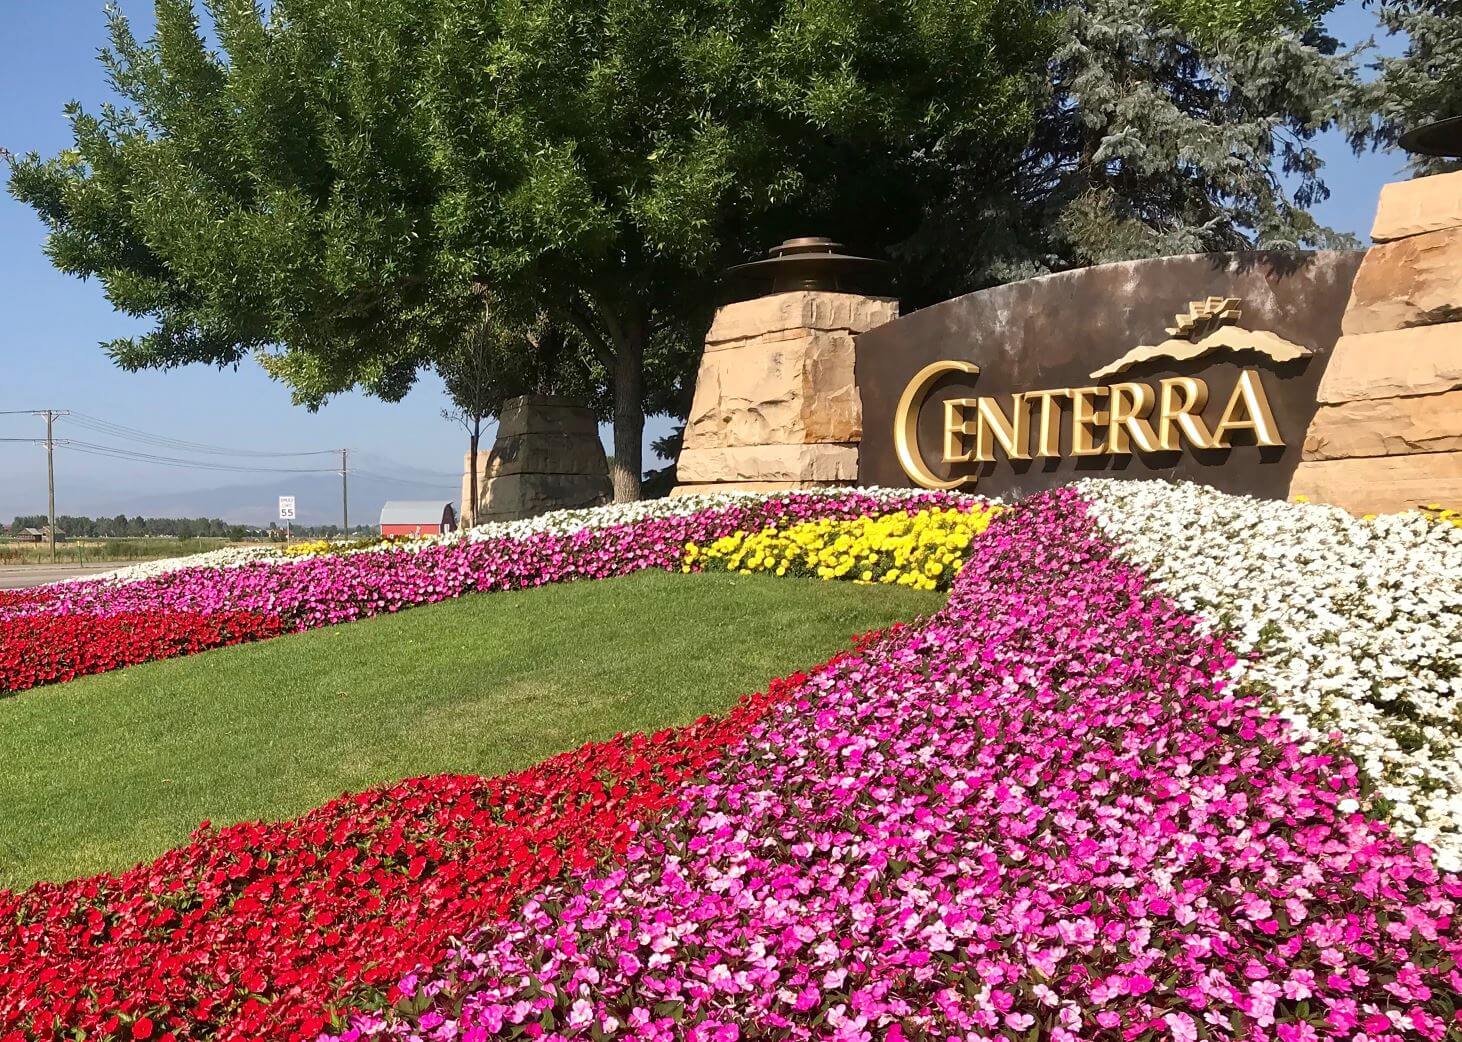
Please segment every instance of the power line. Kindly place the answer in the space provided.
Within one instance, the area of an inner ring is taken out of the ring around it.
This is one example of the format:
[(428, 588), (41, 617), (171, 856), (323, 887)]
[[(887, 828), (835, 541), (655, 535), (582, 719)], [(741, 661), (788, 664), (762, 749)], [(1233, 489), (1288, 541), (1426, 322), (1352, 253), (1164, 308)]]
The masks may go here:
[(333, 455), (338, 453), (340, 449), (283, 451), (232, 448), (154, 434), (87, 414), (73, 412), (71, 416), (71, 422), (86, 429), (123, 439), (141, 442), (177, 451), (208, 455), (218, 455), (257, 458), (276, 458)]
[[(29, 415), (46, 417), (48, 438), (0, 438), (0, 442), (48, 445), (48, 459), (57, 447), (80, 454), (179, 469), (246, 474), (338, 474), (342, 481), (342, 526), (348, 530), (348, 479), (351, 472), (348, 449), (305, 450), (282, 451), (235, 448), (157, 434), (88, 414), (61, 410), (3, 410), (0, 416)], [(146, 449), (160, 449), (194, 455), (230, 457), (236, 460), (279, 460), (339, 455), (338, 466), (305, 467), (267, 466), (221, 460), (194, 459), (150, 451)], [(457, 475), (424, 473), (435, 480), (414, 479), (365, 470), (355, 470), (356, 474), (380, 480), (443, 491), (457, 489)], [(54, 420), (61, 417), (84, 430), (135, 445), (104, 444), (78, 439), (55, 439), (51, 430)], [(52, 501), (54, 496), (54, 481), (51, 477)]]
[(381, 480), (411, 485), (441, 489), (451, 488), (455, 490), (458, 486), (456, 481), (424, 481), (398, 477), (357, 468), (351, 472), (355, 475), (374, 478)]
[(103, 456), (137, 462), (192, 469), (245, 473), (310, 474), (328, 474), (341, 472), (338, 467), (300, 468), (264, 467), (163, 456), (123, 447), (106, 445), (74, 439), (66, 439), (55, 442), (59, 446), (86, 454)]
[(84, 413), (77, 413), (73, 421), (79, 427), (113, 438), (136, 443), (142, 446), (192, 454), (229, 457), (235, 459), (272, 459), (276, 460), (339, 455), (339, 468), (281, 467), (250, 466), (239, 463), (209, 462), (162, 455), (131, 447), (122, 447), (72, 440), (71, 447), (84, 453), (162, 466), (217, 472), (263, 474), (314, 474), (337, 473), (341, 479), (342, 528), (349, 531), (348, 487), (349, 471), (349, 449), (276, 451), (234, 448), (156, 434)]

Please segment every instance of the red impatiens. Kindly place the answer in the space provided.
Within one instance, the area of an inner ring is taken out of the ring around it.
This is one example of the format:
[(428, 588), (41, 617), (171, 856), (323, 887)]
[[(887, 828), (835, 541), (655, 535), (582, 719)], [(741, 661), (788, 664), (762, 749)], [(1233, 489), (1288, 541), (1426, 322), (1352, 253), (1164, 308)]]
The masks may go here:
[(83, 614), (35, 615), (0, 620), (0, 691), (16, 692), (40, 685), (166, 658), (193, 654), (204, 650), (268, 638), (283, 633), (289, 628), (277, 617), (255, 611), (137, 611), (108, 615)]
[(435, 958), (454, 938), (504, 913), (516, 897), (568, 872), (578, 872), (627, 847), (640, 821), (671, 804), (679, 782), (701, 771), (806, 678), (798, 674), (742, 701), (726, 718), (705, 718), (690, 726), (592, 744), (517, 774), (494, 779), (460, 776), (421, 778), (339, 799), (291, 822), (199, 829), (190, 844), (118, 876), (104, 875), (63, 884), (41, 883), (21, 895), (0, 891), (0, 1042), (89, 1037), (173, 1040), (313, 1039), (341, 1005), (387, 991), (412, 967)]

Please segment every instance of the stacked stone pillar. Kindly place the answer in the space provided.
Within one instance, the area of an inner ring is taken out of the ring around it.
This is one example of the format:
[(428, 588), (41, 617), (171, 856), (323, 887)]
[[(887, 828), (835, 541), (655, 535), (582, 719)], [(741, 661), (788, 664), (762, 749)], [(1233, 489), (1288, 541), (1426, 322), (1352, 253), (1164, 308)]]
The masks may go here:
[(854, 377), (854, 336), (898, 317), (896, 299), (818, 290), (794, 290), (727, 305), (718, 310), (707, 338), (677, 466), (677, 495), (730, 490), (769, 491), (856, 483), (858, 476), (858, 448), (861, 437), (861, 405)]
[(462, 497), (465, 517), (471, 515), (474, 523), (517, 520), (553, 510), (598, 506), (611, 501), (612, 493), (606, 458), (598, 433), (597, 419), (591, 410), (564, 399), (541, 396), (524, 396), (507, 400), (500, 414), (496, 439), (491, 451), (478, 453), (478, 510), (470, 511), (470, 454), (465, 458)]
[(1338, 340), (1319, 388), (1319, 402), (1292, 485), (1292, 492), (1362, 513), (1392, 512), (1432, 503), (1462, 507), (1462, 171), (1387, 185), (1383, 190), (1372, 236), (1374, 243), (1359, 269)]

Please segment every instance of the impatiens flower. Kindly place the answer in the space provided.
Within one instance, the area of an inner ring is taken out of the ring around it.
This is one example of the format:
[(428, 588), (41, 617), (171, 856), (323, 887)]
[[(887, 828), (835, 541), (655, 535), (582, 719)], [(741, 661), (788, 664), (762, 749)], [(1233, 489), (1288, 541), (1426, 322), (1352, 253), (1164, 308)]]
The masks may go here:
[[(1456, 916), (1462, 881), (1439, 873), (1428, 850), (1402, 841), (1377, 820), (1338, 809), (1360, 792), (1356, 765), (1331, 751), (1309, 750), (1234, 679), (1236, 660), (1222, 633), (1155, 591), (1096, 534), (1078, 497), (1063, 491), (1029, 499), (999, 516), (973, 545), (944, 610), (811, 677), (704, 776), (681, 789), (674, 811), (641, 829), (620, 863), (544, 887), (518, 916), (488, 925), (442, 955), (433, 968), (432, 1005), (471, 1023), (496, 1003), (567, 994), (593, 1002), (595, 1022), (629, 1008), (652, 1008), (648, 1021), (626, 1020), (625, 1039), (711, 1038), (727, 1024), (785, 1039), (918, 1037), (940, 1039), (1019, 1037), (1272, 1039), (1343, 1021), (1357, 1005), (1395, 1009), (1402, 990), (1426, 1017), (1388, 1016), (1387, 1036), (1422, 1038), (1450, 1009), (1438, 995), (1462, 950)], [(372, 1025), (371, 1038), (428, 1042), (423, 1013), (393, 1010)], [(1447, 924), (1429, 941), (1418, 926), (1442, 916)], [(627, 975), (624, 953), (651, 954)], [(593, 1036), (558, 1021), (565, 1040)], [(589, 970), (597, 975), (591, 991), (574, 990)]]
[[(0, 1042), (93, 1038), (417, 1042), (509, 1040), (667, 1042), (1049, 1039), (1442, 1040), (1461, 1035), (1462, 880), (1449, 872), (1451, 779), (1428, 774), (1456, 750), (1440, 712), (1458, 676), (1454, 591), (1422, 589), (1416, 567), (1455, 577), (1451, 527), (1404, 519), (1357, 527), (1318, 508), (1262, 507), (1267, 545), (1240, 536), (1244, 500), (1172, 486), (1094, 484), (1040, 495), (995, 513), (974, 497), (847, 490), (623, 508), (413, 544), (195, 565), (0, 595), (0, 625), (70, 627), (47, 668), (43, 644), (17, 657), (37, 684), (109, 666), (86, 631), (132, 634), (116, 657), (189, 653), (219, 639), (256, 639), (472, 593), (704, 564), (706, 546), (749, 548), (744, 566), (789, 574), (790, 532), (817, 533), (808, 572), (828, 579), (878, 574), (858, 531), (912, 553), (878, 580), (950, 584), (949, 602), (935, 616), (858, 641), (854, 652), (775, 684), (722, 719), (599, 743), (508, 778), (429, 777), (342, 798), (294, 822), (201, 828), (189, 845), (126, 873), (0, 895)], [(1191, 544), (1214, 530), (1229, 537), (1217, 559)], [(148, 620), (185, 620), (180, 644)]]
[(1196, 1023), (1189, 1014), (1182, 1012), (1171, 1012), (1164, 1015), (1163, 1020), (1175, 1042), (1196, 1042), (1198, 1036)]
[[(118, 876), (105, 875), (64, 884), (42, 883), (19, 895), (0, 890), (0, 1040), (118, 1037), (118, 1013), (132, 1017), (129, 1031), (153, 1034), (166, 1022), (177, 1039), (313, 1041), (354, 991), (393, 987), (396, 997), (431, 996), (436, 984), (411, 968), (433, 958), (455, 937), (506, 913), (526, 890), (625, 853), (642, 820), (664, 812), (682, 781), (703, 771), (776, 703), (792, 695), (806, 678), (799, 674), (745, 700), (730, 715), (681, 728), (594, 743), (519, 773), (493, 779), (452, 776), (416, 779), (341, 798), (294, 821), (272, 824), (244, 823), (216, 831), (205, 821), (190, 844)], [(534, 1011), (527, 1001), (494, 1006), (484, 1012), (483, 1024), (524, 1023)], [(384, 1021), (364, 1014), (353, 1030), (368, 1036)]]
[[(1144, 569), (1155, 587), (1224, 632), (1239, 655), (1236, 673), (1259, 684), (1267, 704), (1289, 720), (1314, 749), (1337, 741), (1359, 762), (1380, 796), (1379, 807), (1397, 828), (1435, 849), (1440, 866), (1462, 871), (1462, 529), (1414, 512), (1359, 520), (1334, 507), (1255, 500), (1196, 485), (1107, 480), (1081, 482), (1079, 490), (1120, 556)], [(1354, 813), (1362, 807), (1358, 795), (1341, 798), (1341, 813)]]

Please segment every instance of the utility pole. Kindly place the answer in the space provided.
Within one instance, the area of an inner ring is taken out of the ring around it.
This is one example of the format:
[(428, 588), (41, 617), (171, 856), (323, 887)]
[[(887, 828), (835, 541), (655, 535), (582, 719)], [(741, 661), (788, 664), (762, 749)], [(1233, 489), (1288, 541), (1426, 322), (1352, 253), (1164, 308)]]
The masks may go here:
[(54, 464), (53, 460), (54, 440), (53, 434), (54, 410), (45, 410), (48, 475), (48, 515), (49, 521), (48, 530), (50, 563), (56, 564), (55, 527), (56, 529)]
[(48, 534), (50, 563), (56, 563), (56, 547), (55, 543), (56, 531), (54, 463), (53, 459), (54, 441), (53, 425), (56, 417), (68, 415), (68, 411), (47, 409), (37, 414), (44, 416), (46, 421), (46, 443), (48, 475)]
[(343, 535), (348, 539), (349, 533), (348, 492), (348, 449), (343, 447), (340, 451), (341, 455), (342, 501)]

